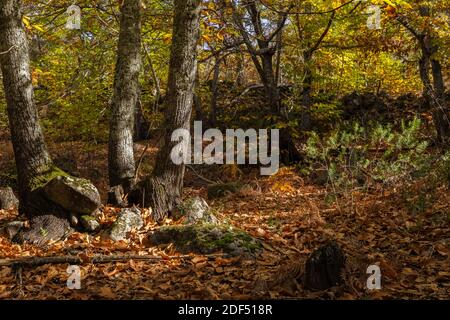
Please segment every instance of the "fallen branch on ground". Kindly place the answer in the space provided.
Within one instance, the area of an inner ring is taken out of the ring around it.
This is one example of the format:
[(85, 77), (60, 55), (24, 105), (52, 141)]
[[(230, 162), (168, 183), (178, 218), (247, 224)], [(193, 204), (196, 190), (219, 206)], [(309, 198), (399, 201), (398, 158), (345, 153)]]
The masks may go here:
[[(151, 261), (174, 260), (191, 259), (195, 257), (195, 255), (160, 256), (151, 256), (129, 255), (95, 255), (92, 257), (84, 257), (69, 255), (64, 256), (31, 257), (14, 259), (0, 259), (0, 266), (39, 266), (47, 264), (63, 264), (67, 263), (75, 265), (92, 263), (93, 264), (98, 264), (133, 260), (142, 261)], [(211, 259), (227, 257), (229, 255), (219, 253), (221, 254), (215, 254), (203, 255), (206, 259)]]

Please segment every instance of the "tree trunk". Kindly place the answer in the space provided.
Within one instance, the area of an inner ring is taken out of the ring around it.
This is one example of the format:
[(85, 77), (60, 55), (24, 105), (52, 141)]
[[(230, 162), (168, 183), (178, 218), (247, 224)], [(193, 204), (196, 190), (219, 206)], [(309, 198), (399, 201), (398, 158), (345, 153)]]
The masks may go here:
[(217, 102), (218, 90), (218, 86), (220, 71), (220, 65), (221, 59), (217, 57), (214, 65), (214, 69), (212, 82), (211, 87), (211, 104), (209, 118), (209, 126), (213, 128), (216, 126), (216, 122)]
[(114, 85), (114, 90), (110, 120), (109, 151), (108, 167), (109, 173), (109, 182), (111, 187), (122, 185), (125, 192), (128, 192), (132, 184), (135, 173), (135, 164), (133, 148), (133, 140), (135, 109), (138, 105), (139, 91), (139, 76), (141, 65), (141, 58), (140, 54), (141, 44), (140, 0), (125, 0), (121, 8), (120, 31)]
[(152, 205), (152, 216), (155, 221), (161, 221), (180, 203), (185, 169), (185, 164), (174, 164), (170, 156), (172, 148), (179, 143), (170, 141), (173, 130), (184, 128), (188, 130), (191, 116), (197, 66), (197, 42), (199, 38), (199, 20), (201, 0), (175, 0), (173, 34), (169, 71), (168, 88), (166, 104), (166, 123), (163, 144), (158, 152), (156, 164), (153, 174), (145, 183), (145, 202)]
[(31, 190), (31, 185), (34, 178), (50, 170), (52, 166), (52, 162), (46, 147), (42, 131), (38, 121), (38, 117), (34, 102), (33, 89), (30, 68), (28, 44), (22, 24), (22, 17), (20, 7), (21, 3), (17, 0), (5, 0), (0, 6), (0, 52), (5, 52), (0, 55), (0, 60), (3, 76), (4, 91), (6, 99), (12, 140), (18, 174), (20, 210), (23, 214), (27, 204), (27, 197)]
[[(273, 112), (281, 117), (283, 121), (288, 121), (288, 114), (285, 106), (282, 102), (279, 88), (278, 87), (274, 73), (273, 66), (273, 53), (268, 53), (261, 56), (263, 73), (261, 75), (265, 90), (266, 97), (270, 107)], [(297, 150), (289, 126), (284, 128), (280, 129), (280, 151), (281, 161), (286, 164), (298, 162), (302, 159), (300, 152)]]
[(311, 66), (312, 53), (310, 50), (306, 50), (304, 54), (304, 61), (305, 75), (303, 83), (302, 104), (303, 108), (301, 118), (301, 130), (311, 130), (311, 111), (312, 101), (311, 96), (312, 90), (313, 76)]
[(432, 59), (431, 62), (433, 81), (434, 88), (433, 105), (433, 117), (437, 133), (438, 142), (447, 147), (450, 142), (450, 114), (448, 104), (448, 102), (445, 98), (445, 85), (443, 79), (441, 66), (439, 61)]
[(240, 54), (237, 58), (236, 75), (236, 79), (235, 86), (239, 88), (243, 87), (245, 84), (245, 69), (244, 58), (242, 54)]
[(430, 58), (428, 53), (427, 53), (425, 49), (422, 49), (422, 56), (419, 61), (419, 70), (420, 76), (423, 86), (423, 96), (428, 104), (430, 103), (430, 99), (432, 94), (432, 90), (433, 90), (429, 75)]
[(145, 119), (144, 114), (142, 108), (141, 95), (141, 91), (139, 88), (138, 93), (137, 104), (136, 104), (134, 112), (135, 113), (134, 126), (134, 141), (137, 141), (149, 139), (149, 124), (147, 120)]
[[(420, 76), (423, 86), (423, 96), (426, 102), (426, 107), (431, 109), (433, 120), (437, 135), (437, 139), (439, 143), (445, 146), (450, 140), (450, 117), (446, 100), (445, 99), (445, 87), (442, 75), (441, 65), (438, 60), (432, 59), (432, 56), (438, 49), (431, 44), (431, 39), (427, 36), (423, 36), (418, 39), (421, 45), (422, 56), (419, 61), (419, 68)], [(430, 78), (430, 66), (433, 80), (432, 82)]]
[(0, 5), (0, 61), (3, 77), (4, 89), (7, 105), (10, 129), (18, 175), (19, 197), (19, 212), (26, 215), (31, 219), (30, 230), (20, 232), (21, 239), (40, 244), (50, 240), (58, 240), (67, 234), (69, 224), (68, 219), (70, 214), (89, 214), (95, 211), (100, 205), (100, 197), (97, 190), (90, 182), (83, 179), (71, 177), (54, 166), (46, 147), (43, 134), (39, 122), (34, 100), (27, 38), (22, 25), (21, 2), (17, 0), (4, 0)]

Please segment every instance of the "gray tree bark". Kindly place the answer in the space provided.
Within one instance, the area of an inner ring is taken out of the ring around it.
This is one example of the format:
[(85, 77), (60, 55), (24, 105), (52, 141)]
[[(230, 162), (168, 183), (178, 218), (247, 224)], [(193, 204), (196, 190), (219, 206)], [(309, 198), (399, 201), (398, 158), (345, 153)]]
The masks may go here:
[(181, 197), (185, 168), (185, 164), (175, 165), (170, 156), (171, 151), (179, 142), (171, 142), (171, 136), (173, 131), (180, 128), (189, 129), (192, 108), (197, 66), (197, 45), (199, 37), (199, 20), (201, 0), (175, 0), (173, 34), (169, 71), (168, 88), (166, 104), (166, 123), (163, 144), (158, 152), (156, 164), (153, 175), (145, 183), (145, 202), (152, 205), (152, 216), (155, 221), (162, 221), (181, 201)]
[(19, 198), (19, 212), (31, 218), (30, 229), (19, 232), (21, 239), (40, 244), (50, 240), (58, 240), (65, 236), (69, 228), (69, 214), (89, 214), (95, 211), (100, 205), (100, 197), (96, 188), (88, 181), (70, 176), (54, 166), (46, 146), (35, 105), (31, 74), (28, 41), (22, 24), (21, 1), (17, 0), (3, 0), (0, 4), (0, 60), (10, 128), (18, 176)]
[(124, 0), (121, 10), (120, 29), (114, 85), (114, 91), (111, 109), (110, 124), (108, 169), (109, 171), (109, 181), (111, 187), (121, 185), (126, 193), (128, 192), (132, 185), (135, 173), (135, 164), (133, 148), (133, 141), (135, 108), (139, 106), (139, 75), (141, 67), (141, 25), (140, 0)]
[(17, 0), (4, 0), (0, 6), (0, 53), (0, 60), (3, 77), (3, 82), (13, 146), (18, 175), (20, 206), (20, 211), (23, 212), (27, 204), (27, 198), (31, 190), (32, 179), (50, 170), (52, 166), (52, 162), (46, 147), (35, 106), (31, 75), (28, 42), (22, 25), (21, 2)]

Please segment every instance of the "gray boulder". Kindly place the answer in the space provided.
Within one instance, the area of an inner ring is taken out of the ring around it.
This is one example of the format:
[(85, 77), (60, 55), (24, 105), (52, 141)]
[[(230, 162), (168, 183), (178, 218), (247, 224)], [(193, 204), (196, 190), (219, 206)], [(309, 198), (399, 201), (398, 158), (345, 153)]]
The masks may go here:
[(19, 202), (15, 195), (14, 196), (13, 190), (9, 187), (4, 187), (0, 188), (0, 210), (3, 209), (10, 209), (17, 208), (19, 203)]
[(135, 207), (131, 208), (126, 208), (121, 210), (116, 220), (109, 231), (109, 236), (112, 240), (116, 241), (123, 240), (127, 238), (127, 234), (132, 231), (136, 231), (143, 227), (144, 223), (139, 209)]
[(101, 204), (101, 201), (99, 193), (96, 187), (89, 181), (85, 179), (68, 176), (58, 176), (50, 181), (44, 186), (42, 188), (45, 195), (48, 199), (70, 212), (75, 212), (81, 214), (90, 214), (96, 211)]
[(183, 214), (186, 218), (186, 223), (189, 224), (207, 223), (210, 224), (218, 224), (219, 222), (216, 216), (212, 212), (212, 211), (207, 203), (204, 199), (199, 197), (195, 197), (188, 200), (184, 203), (181, 209)]

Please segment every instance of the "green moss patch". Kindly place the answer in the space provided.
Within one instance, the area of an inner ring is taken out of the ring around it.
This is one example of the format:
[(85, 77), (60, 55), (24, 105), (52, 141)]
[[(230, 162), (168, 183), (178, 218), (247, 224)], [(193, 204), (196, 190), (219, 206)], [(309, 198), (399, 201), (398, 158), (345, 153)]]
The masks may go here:
[(53, 165), (49, 169), (38, 176), (34, 177), (30, 182), (30, 190), (33, 191), (43, 187), (55, 178), (59, 176), (69, 176), (67, 173), (57, 167)]
[(161, 227), (151, 234), (149, 239), (151, 243), (156, 245), (173, 243), (176, 249), (183, 253), (187, 253), (191, 252), (203, 254), (207, 254), (217, 252), (223, 252), (235, 255), (253, 255), (259, 252), (262, 246), (260, 242), (243, 231), (229, 226), (220, 226), (208, 224), (199, 224), (197, 225), (182, 225)]

